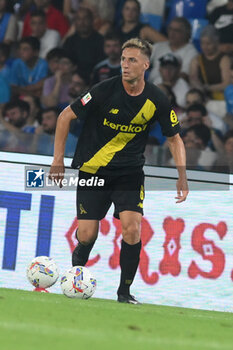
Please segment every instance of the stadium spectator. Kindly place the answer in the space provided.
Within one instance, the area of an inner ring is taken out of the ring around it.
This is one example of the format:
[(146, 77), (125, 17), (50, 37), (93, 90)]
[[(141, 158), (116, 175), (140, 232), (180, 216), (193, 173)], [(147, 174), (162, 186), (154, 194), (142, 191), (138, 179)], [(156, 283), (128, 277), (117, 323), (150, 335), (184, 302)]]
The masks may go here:
[(169, 85), (162, 83), (160, 84), (158, 84), (158, 86), (165, 94), (168, 98), (171, 105), (173, 109), (176, 113), (179, 113), (184, 110), (177, 104), (176, 97), (172, 89)]
[(233, 15), (233, 0), (228, 0), (227, 4), (223, 6), (217, 7), (214, 11), (210, 13), (209, 18), (210, 23), (214, 25), (220, 36), (220, 50), (225, 53), (233, 53), (233, 19), (232, 21)]
[(180, 122), (182, 126), (182, 129), (188, 129), (188, 128), (198, 124), (205, 124), (204, 119), (206, 116), (207, 118), (207, 111), (204, 105), (196, 103), (189, 106), (186, 111), (186, 117), (181, 120)]
[(33, 2), (33, 0), (23, 0), (25, 1), (20, 1), (20, 6), (19, 6), (17, 15), (20, 20), (24, 18), (28, 11), (30, 11), (31, 7), (32, 9), (34, 5)]
[[(186, 129), (182, 136), (182, 139), (184, 143), (186, 152), (186, 163), (188, 169), (199, 170), (205, 170), (210, 171), (217, 158), (217, 153), (210, 148), (209, 144), (211, 140), (211, 132), (209, 128), (203, 124), (196, 124)], [(167, 166), (175, 166), (174, 161), (171, 157), (169, 153), (167, 153), (167, 147), (166, 142), (163, 147), (164, 151), (164, 156), (165, 160), (164, 161)]]
[(206, 7), (207, 13), (209, 14), (218, 7), (222, 6), (226, 4), (228, 0), (209, 0)]
[(55, 133), (57, 120), (59, 113), (59, 109), (56, 107), (52, 107), (45, 109), (42, 113), (42, 117), (41, 126), (38, 128), (41, 128), (42, 132), (52, 135), (56, 134)]
[(140, 23), (140, 16), (141, 8), (139, 0), (126, 0), (123, 7), (122, 12), (122, 25), (118, 28), (118, 32), (121, 38), (122, 42), (124, 42), (132, 38), (137, 37), (150, 41), (152, 43), (154, 43), (167, 40), (167, 39), (164, 35), (157, 31), (147, 24)]
[(68, 55), (64, 54), (59, 60), (59, 65), (54, 75), (48, 78), (44, 82), (42, 96), (41, 100), (43, 105), (46, 107), (60, 106), (58, 107), (63, 108), (67, 106), (69, 102), (69, 94), (68, 92), (69, 88), (69, 84), (73, 73), (77, 67), (72, 59)]
[(32, 125), (28, 125), (28, 121), (30, 113), (30, 107), (28, 103), (22, 100), (18, 99), (17, 100), (11, 101), (5, 104), (2, 111), (4, 127), (9, 131), (12, 132), (22, 131), (28, 133), (34, 133), (36, 128)]
[(218, 138), (215, 135), (215, 147), (217, 151), (218, 156), (215, 164), (212, 170), (214, 171), (230, 173), (233, 173), (233, 130), (231, 130), (226, 133), (223, 142)]
[(4, 77), (0, 75), (0, 107), (1, 109), (1, 105), (9, 101), (11, 97), (11, 95), (10, 86), (8, 82)]
[(182, 127), (182, 134), (185, 134), (186, 130), (191, 127), (195, 125), (204, 125), (208, 127), (211, 133), (211, 139), (209, 145), (211, 149), (215, 150), (215, 134), (217, 138), (221, 138), (224, 134), (218, 129), (217, 129), (208, 115), (207, 111), (204, 105), (200, 104), (193, 104), (187, 108), (186, 115), (184, 118), (180, 118), (180, 122)]
[(223, 100), (224, 96), (223, 92), (226, 87), (230, 81), (230, 61), (229, 57), (224, 54), (220, 52), (219, 43), (219, 36), (217, 31), (212, 25), (208, 25), (202, 30), (200, 38), (201, 47), (202, 53), (193, 58), (190, 68), (190, 77), (191, 85), (206, 92), (211, 99), (216, 100)]
[(10, 12), (9, 11), (9, 1), (5, 0), (0, 0), (0, 42), (5, 42), (3, 43), (11, 44), (17, 40), (18, 28), (18, 26), (16, 18), (14, 14)]
[(215, 162), (218, 154), (214, 151), (212, 151), (208, 145), (209, 145), (211, 138), (211, 134), (210, 129), (206, 126), (202, 124), (196, 124), (186, 130), (186, 131), (182, 138), (185, 146), (187, 159), (187, 166), (191, 168), (202, 170), (211, 170), (211, 168)]
[(45, 58), (48, 52), (52, 49), (60, 45), (61, 39), (59, 32), (57, 30), (49, 29), (47, 27), (46, 20), (46, 16), (44, 12), (40, 10), (38, 10), (31, 13), (30, 23), (32, 36), (37, 37), (40, 41), (40, 46), (39, 57), (44, 58)]
[[(200, 90), (195, 88), (191, 88), (187, 93), (185, 97), (186, 101), (186, 108), (194, 104), (201, 104), (205, 106), (207, 111), (208, 116), (211, 122), (215, 129), (219, 131), (223, 135), (226, 133), (227, 129), (227, 125), (219, 116), (212, 112), (208, 110), (208, 108), (206, 104), (206, 99), (205, 94)], [(180, 122), (185, 116), (185, 114), (179, 116)]]
[(115, 11), (115, 7), (113, 1), (114, 0), (65, 0), (63, 6), (63, 12), (69, 19), (72, 24), (66, 36), (66, 37), (71, 35), (75, 33), (75, 25), (73, 24), (76, 12), (78, 11), (80, 7), (87, 8), (92, 12), (93, 16), (93, 27), (98, 33), (102, 35), (106, 35), (108, 31), (110, 31), (112, 27), (114, 18)]
[(105, 55), (103, 49), (104, 40), (103, 36), (94, 30), (93, 25), (93, 14), (89, 9), (85, 8), (80, 8), (77, 13), (75, 19), (75, 25), (76, 33), (67, 38), (63, 46), (69, 56), (73, 58), (77, 64), (78, 68), (85, 73), (90, 75), (95, 65), (104, 59)]
[[(166, 142), (166, 138), (163, 134), (159, 123), (156, 122), (151, 128), (149, 134), (149, 139), (148, 141), (149, 145), (162, 145)], [(160, 83), (162, 84), (158, 84), (158, 86), (165, 94), (168, 98), (169, 102), (176, 114), (181, 113), (182, 109), (178, 106), (176, 101), (176, 97), (171, 87), (172, 86), (166, 85), (168, 84)], [(154, 153), (154, 149), (149, 148), (148, 150), (147, 148), (147, 156), (149, 155), (148, 153), (150, 152)]]
[[(88, 77), (88, 76), (83, 75), (81, 71), (77, 71), (73, 73), (69, 86), (68, 92), (70, 99), (69, 104), (73, 103), (79, 96), (85, 92), (86, 92), (90, 85), (90, 81)], [(84, 122), (77, 118), (76, 120), (72, 120), (70, 124), (70, 133), (76, 136), (77, 137), (79, 136)]]
[[(37, 10), (41, 10), (45, 12), (46, 16), (47, 27), (50, 29), (53, 29), (58, 31), (62, 37), (65, 35), (69, 28), (69, 25), (67, 20), (64, 15), (51, 4), (51, 0), (34, 0), (35, 8)], [(22, 32), (23, 37), (32, 35), (30, 23), (31, 17), (31, 13), (32, 12), (28, 11), (24, 19), (23, 34)]]
[(27, 95), (22, 95), (21, 97), (20, 95), (20, 100), (22, 100), (28, 103), (30, 107), (30, 111), (29, 116), (27, 120), (27, 125), (35, 127), (38, 127), (41, 121), (41, 107), (40, 100), (38, 97)]
[(81, 71), (76, 70), (72, 75), (71, 80), (69, 84), (68, 92), (70, 99), (69, 103), (70, 103), (74, 102), (76, 98), (77, 98), (82, 94), (88, 89), (90, 85), (90, 81), (87, 76), (84, 76)]
[(177, 104), (181, 107), (185, 107), (185, 96), (189, 89), (189, 86), (187, 82), (181, 77), (180, 78), (181, 63), (181, 59), (170, 53), (169, 53), (159, 58), (160, 64), (160, 74), (162, 79), (162, 83), (166, 85), (170, 86), (176, 98)]
[(6, 80), (9, 84), (10, 78), (10, 68), (8, 62), (8, 61), (10, 54), (10, 47), (9, 45), (4, 43), (0, 43), (0, 76)]
[(65, 52), (62, 48), (55, 48), (51, 50), (50, 50), (46, 56), (46, 60), (48, 64), (49, 70), (49, 74), (51, 75), (55, 74), (55, 73), (59, 68), (59, 60), (64, 56)]
[(43, 59), (39, 57), (40, 43), (38, 39), (34, 37), (27, 37), (20, 40), (19, 54), (20, 57), (13, 62), (11, 70), (11, 79), (12, 91), (13, 95), (25, 94), (29, 94), (35, 96), (40, 96), (41, 94), (44, 79), (45, 79), (48, 73), (48, 66), (47, 62)]
[(228, 85), (224, 91), (224, 95), (227, 107), (227, 114), (228, 120), (230, 119), (232, 120), (231, 123), (232, 124), (231, 127), (233, 130), (233, 60), (232, 58), (231, 67), (230, 84)]
[[(46, 109), (42, 113), (42, 121), (41, 125), (36, 130), (37, 136), (35, 140), (36, 146), (36, 152), (39, 154), (52, 155), (54, 146), (54, 137), (57, 121), (59, 114), (60, 110), (55, 107), (51, 107)], [(77, 143), (77, 137), (76, 137), (70, 133), (68, 135), (68, 142), (65, 148), (65, 156), (72, 157)]]
[(141, 5), (141, 12), (144, 13), (155, 14), (160, 16), (163, 17), (165, 9), (165, 4), (166, 0), (139, 0), (139, 1)]
[(75, 14), (78, 10), (81, 2), (80, 0), (64, 0), (63, 3), (63, 14), (68, 18), (71, 23), (73, 19), (75, 15)]
[(94, 20), (93, 22), (94, 28), (98, 32), (103, 35), (106, 35), (107, 33), (111, 28), (113, 23), (115, 11), (114, 5), (112, 0), (83, 0), (81, 4), (82, 8), (83, 7), (89, 8), (92, 11)]
[(195, 124), (188, 128), (182, 138), (184, 142), (186, 148), (195, 148), (200, 150), (204, 150), (207, 146), (210, 140), (210, 131), (208, 127), (202, 124)]
[(164, 42), (158, 43), (153, 46), (153, 50), (151, 60), (152, 68), (149, 76), (149, 80), (157, 85), (157, 81), (161, 81), (161, 77), (159, 71), (159, 59), (168, 53), (173, 53), (173, 54), (182, 58), (181, 76), (187, 80), (188, 80), (189, 71), (191, 60), (196, 56), (197, 52), (193, 44), (189, 43), (190, 38), (191, 34), (191, 28), (190, 24), (186, 18), (182, 17), (175, 17), (170, 23), (168, 27), (168, 41)]
[(104, 80), (120, 74), (121, 72), (121, 67), (120, 63), (121, 59), (121, 41), (118, 35), (117, 35), (113, 33), (109, 33), (105, 36), (104, 41), (104, 52), (107, 57), (107, 58), (99, 63), (94, 67), (92, 83), (95, 84)]

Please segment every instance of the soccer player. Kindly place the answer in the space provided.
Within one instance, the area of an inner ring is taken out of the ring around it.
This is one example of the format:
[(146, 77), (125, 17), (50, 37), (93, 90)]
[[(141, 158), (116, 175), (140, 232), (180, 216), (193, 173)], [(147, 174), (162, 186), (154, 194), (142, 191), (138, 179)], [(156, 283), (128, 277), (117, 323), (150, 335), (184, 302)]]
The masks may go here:
[[(50, 178), (61, 180), (64, 175), (64, 148), (71, 120), (77, 118), (84, 119), (84, 123), (72, 164), (72, 168), (79, 168), (79, 183), (77, 191), (77, 216), (79, 223), (77, 238), (79, 242), (72, 255), (72, 265), (85, 265), (98, 234), (99, 222), (106, 214), (113, 202), (115, 206), (114, 216), (120, 219), (122, 227), (122, 241), (120, 257), (121, 276), (120, 283), (117, 293), (119, 302), (138, 304), (137, 299), (130, 294), (130, 288), (137, 270), (141, 248), (140, 231), (141, 220), (143, 213), (144, 185), (144, 174), (142, 169), (144, 164), (144, 158), (143, 154), (147, 139), (150, 125), (157, 119), (160, 123), (163, 133), (167, 137), (169, 146), (179, 173), (177, 184), (177, 203), (184, 201), (188, 194), (188, 187), (185, 166), (185, 151), (183, 143), (179, 135), (179, 122), (174, 111), (170, 109), (167, 97), (154, 85), (144, 81), (144, 73), (149, 67), (151, 51), (151, 45), (146, 41), (136, 38), (123, 43), (121, 59), (122, 75), (108, 79), (96, 85), (80, 97), (60, 114), (57, 124), (55, 139), (54, 159), (50, 171)], [(105, 180), (105, 188), (92, 190), (84, 189), (80, 185), (80, 179), (88, 179), (94, 176)]]

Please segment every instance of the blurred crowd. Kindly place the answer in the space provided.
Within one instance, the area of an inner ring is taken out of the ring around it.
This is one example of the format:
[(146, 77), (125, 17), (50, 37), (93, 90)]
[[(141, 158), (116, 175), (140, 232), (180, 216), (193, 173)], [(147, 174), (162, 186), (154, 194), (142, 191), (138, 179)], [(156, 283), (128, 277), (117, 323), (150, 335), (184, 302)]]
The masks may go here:
[[(120, 60), (122, 43), (130, 38), (137, 37), (148, 40), (153, 46), (150, 68), (145, 79), (159, 86), (168, 97), (179, 118), (182, 128), (181, 135), (187, 151), (187, 168), (220, 172), (233, 172), (233, 0), (23, 0), (0, 0), (0, 151), (8, 151), (52, 155), (56, 122), (60, 111), (95, 84), (113, 76), (121, 74)], [(174, 166), (167, 147), (166, 138), (162, 135), (159, 123), (152, 126), (145, 151), (146, 163), (152, 165)], [(66, 148), (65, 156), (72, 157), (82, 126), (82, 122), (78, 120), (71, 123)]]

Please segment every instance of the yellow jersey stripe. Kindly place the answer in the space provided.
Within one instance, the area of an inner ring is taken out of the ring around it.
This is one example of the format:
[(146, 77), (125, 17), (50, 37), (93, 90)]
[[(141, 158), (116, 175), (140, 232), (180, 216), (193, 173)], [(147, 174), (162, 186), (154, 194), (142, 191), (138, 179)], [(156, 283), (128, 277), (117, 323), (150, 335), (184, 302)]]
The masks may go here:
[[(83, 164), (80, 170), (83, 171), (94, 174), (97, 172), (100, 167), (104, 167), (112, 160), (116, 153), (122, 150), (127, 144), (130, 141), (136, 136), (136, 133), (126, 133), (120, 132), (114, 137), (106, 144), (88, 161)], [(156, 107), (151, 100), (147, 99), (145, 103), (141, 109), (134, 118), (129, 122), (132, 124), (144, 124), (148, 122), (153, 116), (156, 109)]]

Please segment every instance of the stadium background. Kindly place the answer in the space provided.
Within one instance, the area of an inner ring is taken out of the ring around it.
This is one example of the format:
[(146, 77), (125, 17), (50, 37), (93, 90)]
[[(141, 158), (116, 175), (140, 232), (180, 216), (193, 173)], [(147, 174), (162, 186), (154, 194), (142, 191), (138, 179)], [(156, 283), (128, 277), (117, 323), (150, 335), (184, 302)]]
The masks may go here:
[[(212, 170), (222, 172), (218, 174), (202, 170), (211, 170), (209, 159), (217, 149), (202, 150), (202, 162), (192, 164), (191, 168), (196, 170), (188, 171), (191, 192), (187, 202), (175, 206), (175, 170), (157, 166), (171, 165), (168, 160), (167, 153), (162, 144), (155, 144), (151, 138), (146, 148), (146, 159), (147, 189), (145, 203), (145, 214), (142, 227), (142, 238), (144, 245), (141, 262), (134, 286), (134, 292), (143, 302), (224, 311), (233, 311), (232, 291), (233, 275), (232, 249), (233, 245), (232, 225), (232, 175), (226, 174), (221, 166)], [(40, 118), (26, 131), (9, 129), (7, 117), (2, 115), (0, 121), (0, 287), (32, 289), (25, 276), (25, 270), (28, 262), (36, 255), (51, 255), (58, 262), (61, 272), (70, 267), (72, 250), (76, 242), (74, 238), (75, 220), (75, 191), (33, 191), (25, 188), (25, 166), (34, 167), (45, 167), (51, 164), (52, 158), (38, 154), (52, 155), (54, 135), (50, 133), (34, 134), (35, 130), (42, 127)], [(140, 21), (148, 23), (165, 36), (172, 17), (183, 16), (189, 19), (192, 29), (190, 41), (200, 50), (200, 33), (204, 26), (208, 24), (208, 15), (218, 6), (224, 6), (228, 1), (184, 0), (151, 1), (141, 0), (141, 14)], [(98, 281), (96, 296), (115, 299), (115, 292), (119, 279), (119, 264), (120, 228), (117, 222), (112, 219), (112, 208), (101, 225), (99, 238), (92, 253), (90, 266)], [(12, 1), (5, 2), (17, 19), (19, 29), (14, 40), (10, 44), (11, 51), (7, 65), (10, 69), (13, 61), (19, 56), (16, 48), (20, 41), (27, 12), (22, 12), (23, 5), (30, 5), (25, 9), (30, 12), (34, 5), (33, 1)], [(232, 102), (231, 95), (228, 100), (210, 100), (206, 105), (208, 112), (214, 112), (225, 122), (226, 114), (233, 121)], [(115, 7), (113, 26), (122, 22), (121, 11), (125, 1), (112, 1)], [(4, 105), (12, 99), (11, 93), (4, 95), (8, 90), (2, 82), (0, 97), (6, 96), (6, 100), (0, 100), (0, 111), (4, 112)], [(69, 139), (66, 155), (71, 157), (78, 136)], [(53, 0), (53, 5), (62, 12), (64, 2)], [(60, 294), (60, 288), (58, 283), (50, 290)], [(70, 167), (70, 158), (66, 158), (66, 166)], [(232, 51), (227, 54), (232, 60)], [(186, 106), (180, 111), (186, 113)], [(4, 41), (0, 32), (0, 42)], [(230, 122), (227, 127), (232, 132)], [(36, 153), (31, 156), (24, 153)], [(231, 163), (228, 170), (232, 172)], [(10, 80), (5, 82), (10, 86)]]
[[(233, 311), (233, 302), (232, 298), (233, 278), (232, 247), (233, 245), (232, 228), (232, 177), (219, 174), (189, 171), (191, 193), (188, 201), (179, 206), (175, 206), (175, 170), (163, 168), (145, 167), (147, 187), (145, 202), (145, 214), (142, 224), (142, 235), (143, 251), (133, 290), (142, 302), (222, 311)], [(75, 191), (57, 190), (49, 191), (26, 189), (25, 170), (47, 169), (51, 161), (50, 157), (19, 154), (12, 154), (1, 152), (0, 157), (1, 170), (0, 179), (0, 253), (1, 271), (0, 287), (33, 290), (26, 278), (26, 268), (31, 259), (39, 255), (49, 255), (55, 259), (62, 273), (71, 266), (71, 252), (75, 244), (74, 232), (77, 225), (75, 217)], [(99, 237), (90, 257), (88, 265), (96, 277), (98, 284), (95, 296), (100, 298), (115, 299), (115, 291), (118, 283), (120, 270), (119, 266), (120, 228), (118, 220), (113, 220), (111, 208), (105, 219), (101, 223)], [(50, 288), (51, 292), (61, 293), (59, 282)], [(65, 163), (68, 167), (71, 159), (65, 158)]]

